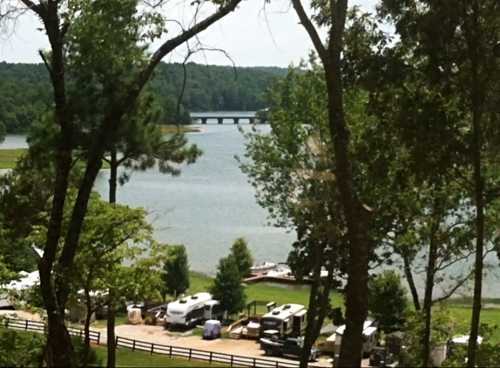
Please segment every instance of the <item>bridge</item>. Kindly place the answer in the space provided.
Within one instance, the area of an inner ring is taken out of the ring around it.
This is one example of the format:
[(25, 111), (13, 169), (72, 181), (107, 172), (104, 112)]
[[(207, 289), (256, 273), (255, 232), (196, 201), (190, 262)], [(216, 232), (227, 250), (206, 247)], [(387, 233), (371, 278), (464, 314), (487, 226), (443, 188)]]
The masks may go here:
[(254, 114), (250, 116), (248, 113), (244, 114), (236, 114), (238, 113), (223, 115), (215, 113), (192, 113), (191, 116), (191, 122), (194, 124), (200, 123), (203, 124), (208, 124), (210, 120), (213, 122), (217, 122), (217, 124), (224, 124), (225, 121), (231, 121), (235, 124), (239, 124), (241, 122), (246, 122), (250, 124), (268, 124), (267, 120), (259, 118)]

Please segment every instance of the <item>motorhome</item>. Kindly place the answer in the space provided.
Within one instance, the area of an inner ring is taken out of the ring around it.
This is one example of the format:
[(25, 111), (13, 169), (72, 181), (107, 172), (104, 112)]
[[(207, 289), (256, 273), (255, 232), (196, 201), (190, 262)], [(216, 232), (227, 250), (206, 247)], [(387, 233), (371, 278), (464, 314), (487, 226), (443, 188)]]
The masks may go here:
[(261, 322), (261, 335), (268, 335), (266, 336), (276, 335), (279, 337), (284, 337), (291, 336), (296, 337), (301, 335), (305, 329), (306, 325), (306, 318), (307, 310), (303, 305), (297, 304), (286, 304), (279, 307), (274, 308), (262, 317)]
[(184, 297), (168, 304), (166, 312), (166, 324), (170, 326), (182, 326), (187, 327), (192, 326), (204, 320), (220, 318), (221, 314), (220, 306), (219, 302), (212, 299), (212, 295), (206, 292), (202, 292), (193, 295)]

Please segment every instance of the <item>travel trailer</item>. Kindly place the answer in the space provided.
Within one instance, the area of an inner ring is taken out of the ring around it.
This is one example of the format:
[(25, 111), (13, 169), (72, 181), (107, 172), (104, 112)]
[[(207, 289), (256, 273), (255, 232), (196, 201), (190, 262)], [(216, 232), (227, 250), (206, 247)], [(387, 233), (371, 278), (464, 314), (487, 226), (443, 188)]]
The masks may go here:
[(297, 304), (286, 304), (273, 309), (262, 317), (261, 322), (261, 335), (268, 336), (276, 335), (279, 337), (291, 336), (296, 337), (301, 335), (305, 329), (306, 325), (306, 317), (307, 311), (303, 305)]
[[(363, 356), (368, 356), (376, 345), (377, 347), (378, 337), (378, 329), (374, 323), (374, 321), (366, 320), (363, 327), (363, 347), (362, 352)], [(326, 343), (327, 347), (333, 347), (335, 355), (340, 354), (340, 349), (343, 335), (346, 329), (346, 325), (342, 325), (337, 328), (334, 334), (327, 338)]]
[(192, 326), (204, 320), (221, 318), (222, 314), (219, 302), (212, 299), (212, 294), (205, 292), (202, 292), (189, 296), (184, 297), (168, 304), (166, 312), (166, 324), (169, 326), (180, 326), (187, 327)]

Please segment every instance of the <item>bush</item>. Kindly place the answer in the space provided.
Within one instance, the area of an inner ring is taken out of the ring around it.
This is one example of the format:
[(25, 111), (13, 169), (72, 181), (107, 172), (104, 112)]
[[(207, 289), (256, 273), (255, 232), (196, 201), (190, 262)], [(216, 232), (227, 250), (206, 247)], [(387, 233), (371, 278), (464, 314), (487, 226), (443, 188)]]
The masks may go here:
[[(44, 350), (46, 342), (46, 336), (41, 334), (4, 329), (0, 329), (0, 367), (43, 366), (44, 354)], [(83, 340), (77, 337), (73, 337), (72, 341), (78, 365), (82, 365), (84, 358), (84, 353), (85, 349)], [(95, 350), (91, 348), (88, 357), (88, 365), (101, 366), (102, 364), (101, 360), (99, 359)]]
[(407, 304), (406, 291), (402, 285), (399, 275), (394, 271), (385, 271), (369, 281), (369, 310), (374, 318), (378, 321), (381, 329), (387, 333), (401, 329), (405, 321), (405, 315), (407, 311)]
[(45, 339), (44, 335), (25, 333), (12, 330), (0, 329), (0, 366), (4, 367), (21, 366), (41, 366), (43, 361)]

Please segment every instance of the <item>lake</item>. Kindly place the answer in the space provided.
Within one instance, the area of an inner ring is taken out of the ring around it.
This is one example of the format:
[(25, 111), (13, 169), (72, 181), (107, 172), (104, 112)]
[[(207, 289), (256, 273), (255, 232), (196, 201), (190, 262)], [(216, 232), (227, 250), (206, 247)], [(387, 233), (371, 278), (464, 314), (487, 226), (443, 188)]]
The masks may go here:
[[(244, 139), (238, 127), (228, 122), (223, 125), (212, 124), (196, 125), (202, 132), (187, 134), (189, 142), (197, 144), (204, 153), (197, 163), (184, 167), (179, 178), (163, 175), (153, 169), (142, 172), (133, 172), (130, 181), (118, 189), (118, 202), (135, 207), (143, 207), (149, 212), (149, 218), (155, 228), (155, 238), (160, 241), (172, 244), (184, 244), (187, 248), (191, 269), (213, 274), (219, 259), (227, 254), (232, 243), (238, 237), (246, 238), (256, 261), (267, 260), (277, 262), (285, 261), (292, 243), (296, 238), (295, 234), (267, 225), (266, 211), (258, 206), (255, 200), (255, 191), (239, 168), (234, 155), (243, 155)], [(487, 260), (496, 270), (487, 274), (484, 285), (484, 296), (493, 297), (500, 297), (500, 275), (497, 258), (491, 254)], [(25, 137), (9, 135), (0, 148), (26, 147)], [(108, 172), (103, 169), (96, 182), (95, 188), (107, 199), (107, 188)], [(419, 286), (423, 286), (423, 272), (415, 275)], [(459, 266), (450, 272), (456, 275), (465, 270)], [(269, 127), (264, 125), (258, 128), (263, 131), (268, 131)], [(470, 295), (471, 290), (464, 290), (464, 295)], [(244, 129), (249, 129), (249, 125), (240, 125)]]

